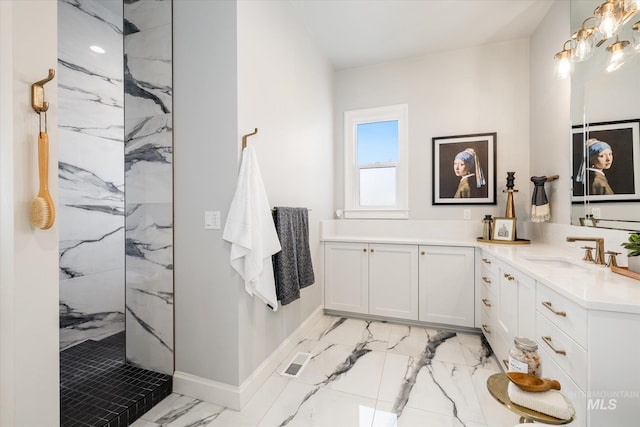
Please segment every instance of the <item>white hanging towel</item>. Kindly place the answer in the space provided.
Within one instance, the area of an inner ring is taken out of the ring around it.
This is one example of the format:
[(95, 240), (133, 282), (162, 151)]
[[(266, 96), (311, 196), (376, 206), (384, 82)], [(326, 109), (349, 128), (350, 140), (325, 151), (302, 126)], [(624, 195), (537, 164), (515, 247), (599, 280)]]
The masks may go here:
[(272, 256), (281, 250), (270, 207), (253, 147), (248, 146), (243, 151), (237, 186), (229, 211), (222, 239), (231, 242), (230, 264), (240, 275), (244, 279), (246, 291), (251, 295), (256, 295), (276, 312), (278, 308), (272, 262)]

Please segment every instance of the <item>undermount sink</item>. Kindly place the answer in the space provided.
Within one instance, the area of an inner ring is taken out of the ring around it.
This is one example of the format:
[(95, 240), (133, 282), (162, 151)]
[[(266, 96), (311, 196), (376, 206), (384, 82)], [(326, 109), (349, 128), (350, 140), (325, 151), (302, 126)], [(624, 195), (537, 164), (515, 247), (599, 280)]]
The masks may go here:
[(593, 264), (588, 264), (583, 261), (576, 261), (568, 259), (554, 257), (534, 256), (525, 257), (525, 259), (531, 263), (550, 268), (557, 269), (588, 270), (598, 270), (600, 266)]

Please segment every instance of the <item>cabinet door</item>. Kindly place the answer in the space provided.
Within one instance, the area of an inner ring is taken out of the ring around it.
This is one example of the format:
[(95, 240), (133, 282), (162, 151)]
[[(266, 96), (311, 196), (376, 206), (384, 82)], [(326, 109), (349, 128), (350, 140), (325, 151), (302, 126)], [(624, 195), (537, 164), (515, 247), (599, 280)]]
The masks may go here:
[(418, 316), (418, 247), (413, 245), (371, 244), (369, 258), (369, 314), (405, 319), (417, 320)]
[(499, 275), (499, 294), (498, 315), (497, 322), (501, 333), (509, 343), (513, 343), (513, 339), (517, 336), (518, 324), (518, 284), (517, 277), (513, 270), (506, 266), (502, 266)]
[(368, 245), (364, 243), (325, 242), (324, 246), (325, 254), (324, 276), (325, 294), (325, 308), (335, 310), (364, 314), (368, 313)]
[(419, 320), (423, 321), (453, 325), (474, 327), (474, 282), (474, 248), (459, 247), (421, 246), (419, 258)]

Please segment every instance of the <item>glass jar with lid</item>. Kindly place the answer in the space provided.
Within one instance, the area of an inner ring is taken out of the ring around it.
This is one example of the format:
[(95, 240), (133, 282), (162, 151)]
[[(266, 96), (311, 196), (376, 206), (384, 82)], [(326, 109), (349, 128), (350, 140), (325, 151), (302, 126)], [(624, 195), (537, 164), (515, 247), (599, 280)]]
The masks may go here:
[(525, 337), (516, 337), (514, 340), (514, 344), (509, 353), (509, 367), (508, 371), (527, 373), (539, 377), (541, 376), (541, 369), (540, 358), (537, 352), (538, 346), (536, 342)]

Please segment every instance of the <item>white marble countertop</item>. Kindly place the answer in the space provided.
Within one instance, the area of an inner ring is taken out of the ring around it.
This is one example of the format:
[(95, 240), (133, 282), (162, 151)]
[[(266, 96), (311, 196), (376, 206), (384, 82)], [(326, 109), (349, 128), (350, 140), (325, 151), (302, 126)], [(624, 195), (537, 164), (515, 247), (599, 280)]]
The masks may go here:
[[(417, 237), (391, 237), (387, 236), (334, 234), (321, 237), (322, 242), (349, 242), (448, 246), (479, 247), (569, 299), (588, 309), (640, 314), (640, 281), (612, 272), (609, 268), (582, 261), (578, 252), (557, 245), (541, 244), (533, 242), (531, 244), (515, 245), (485, 243), (465, 238), (438, 238), (434, 239)], [(586, 266), (583, 268), (557, 268), (530, 260), (535, 258), (551, 258)]]
[(477, 247), (476, 242), (472, 242), (465, 238), (440, 238), (440, 239), (413, 237), (374, 236), (352, 235), (332, 235), (328, 236), (323, 236), (320, 241), (327, 242), (350, 242), (369, 243), (400, 244), (425, 245), (448, 246)]
[[(477, 246), (492, 254), (564, 296), (569, 298), (581, 306), (591, 309), (640, 314), (640, 281), (613, 272), (608, 268), (583, 261), (565, 249), (554, 245), (537, 244), (533, 243), (529, 245), (510, 245), (483, 243), (477, 242)], [(585, 266), (587, 268), (558, 268), (532, 261), (537, 258), (549, 258), (566, 261)]]

